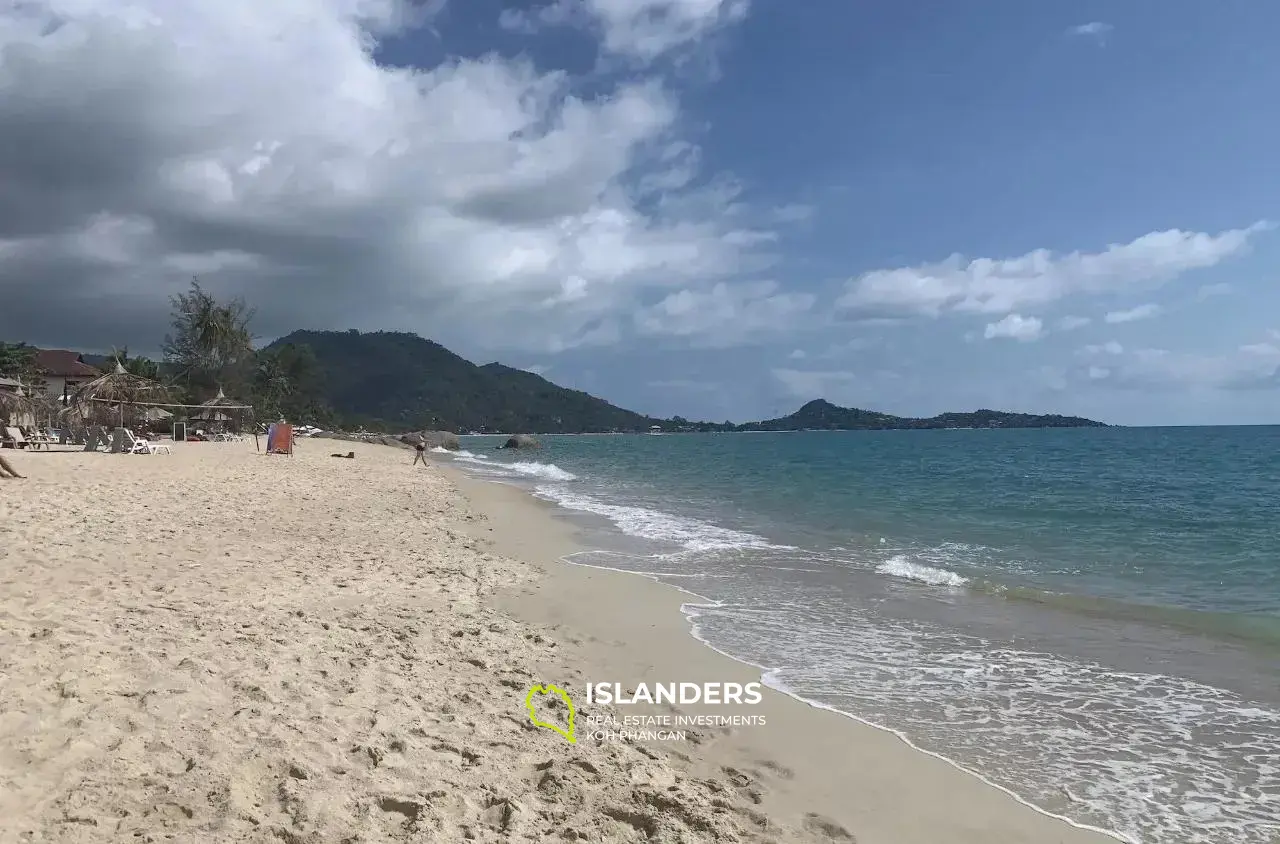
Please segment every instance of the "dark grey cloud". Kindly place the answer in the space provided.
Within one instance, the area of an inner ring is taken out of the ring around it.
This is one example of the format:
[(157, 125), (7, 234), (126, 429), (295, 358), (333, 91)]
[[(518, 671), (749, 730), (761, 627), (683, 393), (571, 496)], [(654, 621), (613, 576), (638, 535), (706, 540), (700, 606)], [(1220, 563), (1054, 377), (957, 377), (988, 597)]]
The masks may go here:
[(563, 74), (496, 57), (452, 61), (426, 71), (380, 67), (369, 57), (370, 32), (393, 33), (440, 10), (397, 0), (235, 0), (196, 7), (159, 0), (135, 2), (36, 0), (0, 13), (0, 338), (93, 348), (156, 345), (167, 328), (169, 299), (196, 275), (217, 295), (242, 295), (257, 308), (257, 332), (270, 337), (297, 328), (394, 328), (414, 330), (475, 349), (561, 349), (625, 338), (628, 313), (645, 289), (707, 286), (741, 268), (759, 242), (739, 213), (692, 216), (680, 210), (699, 204), (682, 174), (672, 203), (641, 202), (639, 187), (688, 162), (664, 160), (662, 151), (678, 140), (679, 104), (658, 81), (618, 81), (598, 99), (575, 99)]

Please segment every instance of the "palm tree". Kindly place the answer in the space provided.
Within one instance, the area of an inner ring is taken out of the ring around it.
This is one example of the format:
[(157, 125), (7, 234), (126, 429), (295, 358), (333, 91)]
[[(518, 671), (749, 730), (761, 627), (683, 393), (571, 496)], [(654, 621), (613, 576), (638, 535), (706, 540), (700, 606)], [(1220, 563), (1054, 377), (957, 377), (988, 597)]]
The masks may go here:
[(202, 288), (197, 279), (193, 279), (189, 292), (173, 297), (172, 333), (166, 336), (162, 347), (166, 360), (175, 366), (178, 376), (187, 383), (189, 391), (202, 391), (207, 394), (237, 378), (239, 369), (253, 357), (253, 337), (248, 327), (254, 313), (240, 298), (221, 304)]
[(261, 397), (265, 418), (274, 418), (280, 414), (280, 406), (286, 396), (292, 392), (292, 383), (284, 361), (279, 354), (268, 352), (258, 355), (254, 379), (255, 393)]

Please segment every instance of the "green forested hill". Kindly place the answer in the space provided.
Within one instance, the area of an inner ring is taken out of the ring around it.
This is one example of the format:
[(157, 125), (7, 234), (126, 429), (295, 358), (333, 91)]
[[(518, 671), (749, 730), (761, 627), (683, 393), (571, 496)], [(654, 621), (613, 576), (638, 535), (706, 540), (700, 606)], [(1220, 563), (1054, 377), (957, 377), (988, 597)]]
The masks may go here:
[(657, 424), (667, 431), (916, 429), (920, 428), (1083, 427), (1103, 424), (1078, 417), (1018, 414), (987, 410), (945, 414), (925, 419), (900, 417), (854, 408), (843, 408), (820, 399), (812, 401), (790, 416), (740, 425), (657, 419), (617, 407), (585, 392), (563, 388), (534, 373), (493, 362), (479, 367), (436, 343), (413, 334), (397, 332), (362, 333), (353, 331), (297, 331), (274, 342), (268, 349), (289, 345), (310, 347), (317, 361), (319, 399), (349, 423), (405, 429), (437, 428), (455, 430), (550, 433), (644, 431)]
[(325, 402), (348, 421), (410, 429), (432, 428), (513, 432), (568, 433), (617, 430), (642, 431), (659, 421), (617, 407), (583, 392), (562, 388), (533, 373), (493, 363), (480, 367), (431, 341), (405, 332), (297, 331), (274, 342), (268, 348), (287, 345), (309, 346), (316, 358)]
[(862, 409), (841, 407), (819, 399), (808, 403), (789, 416), (740, 426), (744, 430), (861, 430), (896, 429), (994, 428), (1089, 427), (1105, 427), (1104, 423), (1073, 416), (1021, 414), (982, 409), (963, 413), (946, 413), (927, 418), (900, 417)]

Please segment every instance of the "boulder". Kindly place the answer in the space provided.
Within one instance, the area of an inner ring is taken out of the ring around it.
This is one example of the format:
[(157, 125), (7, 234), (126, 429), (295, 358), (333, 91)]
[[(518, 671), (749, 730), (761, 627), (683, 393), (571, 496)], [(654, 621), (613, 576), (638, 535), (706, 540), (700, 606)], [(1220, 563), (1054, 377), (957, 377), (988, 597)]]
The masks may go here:
[(428, 449), (435, 448), (443, 448), (450, 451), (457, 451), (462, 447), (456, 434), (448, 431), (422, 431), (402, 435), (399, 439), (401, 443), (412, 447), (421, 441)]
[(529, 435), (520, 434), (511, 436), (501, 448), (512, 449), (536, 449), (541, 447), (541, 443), (535, 438)]
[(366, 433), (355, 433), (336, 431), (323, 431), (312, 435), (317, 438), (325, 438), (343, 441), (377, 444), (401, 448), (410, 447), (397, 438), (391, 435)]

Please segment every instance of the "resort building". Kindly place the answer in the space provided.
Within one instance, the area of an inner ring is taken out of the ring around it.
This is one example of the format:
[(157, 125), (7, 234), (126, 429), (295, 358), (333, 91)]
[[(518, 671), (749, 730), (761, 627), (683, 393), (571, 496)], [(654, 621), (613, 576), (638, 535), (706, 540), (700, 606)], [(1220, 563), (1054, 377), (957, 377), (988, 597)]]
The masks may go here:
[(67, 350), (42, 350), (36, 353), (35, 364), (43, 383), (44, 392), (52, 399), (63, 400), (72, 394), (85, 383), (103, 374), (97, 369), (85, 363), (81, 354)]

